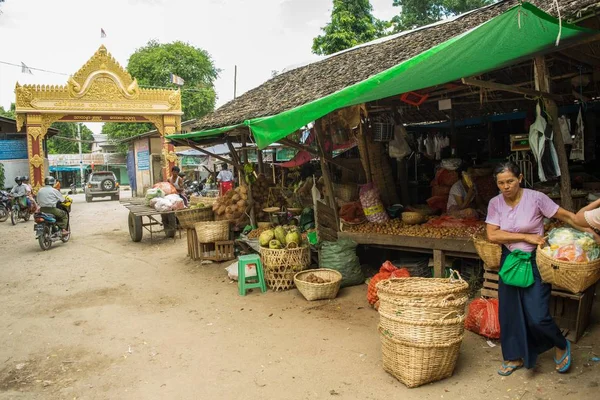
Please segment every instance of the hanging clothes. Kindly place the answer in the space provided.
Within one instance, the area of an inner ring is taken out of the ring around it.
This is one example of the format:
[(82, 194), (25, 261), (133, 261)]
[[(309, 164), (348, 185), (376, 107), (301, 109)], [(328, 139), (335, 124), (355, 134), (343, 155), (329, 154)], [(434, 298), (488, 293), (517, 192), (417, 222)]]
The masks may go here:
[(584, 142), (584, 126), (582, 112), (581, 107), (580, 107), (577, 119), (576, 127), (575, 132), (575, 137), (573, 141), (573, 147), (572, 147), (570, 159), (574, 161), (585, 161)]
[(538, 176), (541, 182), (560, 176), (560, 169), (558, 163), (558, 157), (552, 141), (553, 136), (552, 127), (548, 124), (541, 114), (541, 108), (539, 104), (536, 105), (536, 119), (530, 128), (529, 139), (531, 149), (538, 166)]
[(564, 144), (567, 145), (571, 145), (573, 142), (571, 132), (571, 121), (564, 115), (559, 118), (559, 124)]

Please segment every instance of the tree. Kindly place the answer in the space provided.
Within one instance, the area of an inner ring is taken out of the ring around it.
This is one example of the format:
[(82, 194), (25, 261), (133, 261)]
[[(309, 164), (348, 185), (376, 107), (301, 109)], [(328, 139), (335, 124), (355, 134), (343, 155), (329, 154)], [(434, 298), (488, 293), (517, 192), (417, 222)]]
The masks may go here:
[(372, 6), (369, 0), (334, 0), (331, 15), (331, 22), (322, 28), (323, 34), (313, 39), (312, 53), (320, 55), (328, 55), (375, 39), (386, 35), (386, 31), (389, 26), (389, 23), (379, 20), (372, 15)]
[(9, 109), (7, 110), (4, 109), (4, 107), (0, 106), (0, 116), (6, 117), (8, 118), (15, 119), (15, 103), (11, 103), (11, 105)]
[[(211, 56), (204, 50), (180, 41), (164, 44), (151, 40), (143, 47), (136, 50), (131, 56), (128, 62), (127, 69), (130, 74), (137, 79), (138, 83), (141, 87), (168, 87), (176, 89), (177, 85), (171, 83), (170, 74), (176, 75), (184, 79), (185, 83), (182, 89), (182, 106), (184, 114), (183, 118), (187, 120), (201, 117), (214, 110), (216, 99), (216, 93), (214, 89), (214, 83), (220, 71), (214, 66)], [(103, 133), (107, 134), (112, 141), (128, 137), (154, 129), (152, 124), (142, 124), (106, 123), (103, 128)]]
[[(77, 124), (71, 123), (58, 122), (52, 124), (52, 128), (57, 129), (59, 133), (47, 140), (48, 154), (77, 154), (79, 151), (78, 145)], [(82, 141), (94, 141), (93, 132), (85, 125), (81, 124), (81, 137)], [(91, 153), (91, 143), (82, 143), (82, 153)], [(61, 138), (68, 138), (66, 140)]]
[(394, 17), (391, 22), (393, 27), (394, 32), (408, 30), (433, 23), (447, 17), (463, 13), (478, 8), (494, 3), (497, 0), (393, 0), (393, 5), (401, 8), (400, 14)]

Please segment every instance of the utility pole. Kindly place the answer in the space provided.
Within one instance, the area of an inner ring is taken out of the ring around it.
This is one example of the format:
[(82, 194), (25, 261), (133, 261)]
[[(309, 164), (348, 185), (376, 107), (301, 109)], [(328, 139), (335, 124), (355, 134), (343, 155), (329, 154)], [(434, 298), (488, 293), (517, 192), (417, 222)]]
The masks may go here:
[(80, 174), (81, 184), (83, 185), (84, 181), (83, 160), (82, 152), (81, 133), (81, 125), (79, 122), (77, 125), (78, 145), (79, 154), (80, 162), (79, 161)]

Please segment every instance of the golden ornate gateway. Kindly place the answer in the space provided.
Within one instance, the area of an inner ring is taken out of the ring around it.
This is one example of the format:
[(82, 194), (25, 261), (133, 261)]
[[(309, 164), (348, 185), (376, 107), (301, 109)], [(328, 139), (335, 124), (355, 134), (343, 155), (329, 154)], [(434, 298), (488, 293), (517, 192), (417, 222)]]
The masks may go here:
[(136, 80), (116, 62), (102, 45), (84, 66), (68, 79), (66, 86), (44, 85), (15, 85), (17, 131), (26, 126), (30, 176), (33, 188), (37, 191), (43, 183), (45, 159), (43, 143), (47, 130), (53, 122), (149, 122), (155, 125), (163, 140), (163, 176), (168, 176), (170, 169), (177, 160), (173, 147), (164, 140), (164, 136), (181, 131), (181, 92), (177, 90), (140, 88)]

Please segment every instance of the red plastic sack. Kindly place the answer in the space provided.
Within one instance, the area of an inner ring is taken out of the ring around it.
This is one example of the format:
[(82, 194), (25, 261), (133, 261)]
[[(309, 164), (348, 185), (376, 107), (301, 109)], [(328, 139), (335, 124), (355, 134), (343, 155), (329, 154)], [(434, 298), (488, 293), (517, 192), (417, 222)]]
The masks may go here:
[(448, 197), (449, 196), (435, 196), (437, 197), (432, 197), (428, 199), (427, 198), (427, 203), (430, 208), (437, 211), (438, 210), (445, 212), (447, 207)]
[(381, 267), (379, 272), (371, 279), (368, 286), (367, 299), (369, 304), (374, 305), (379, 299), (377, 294), (377, 290), (376, 286), (378, 282), (391, 278), (410, 277), (409, 271), (405, 268), (399, 269), (393, 265), (390, 261), (386, 261)]
[(443, 196), (448, 197), (451, 189), (451, 187), (447, 186), (438, 185), (434, 185), (432, 188), (432, 197)]
[(177, 194), (177, 191), (174, 185), (169, 182), (158, 182), (152, 187), (155, 188), (159, 188), (164, 192), (165, 196), (168, 195), (173, 194)]
[(450, 187), (456, 183), (459, 179), (456, 171), (450, 171), (443, 168), (440, 168), (435, 176), (434, 181), (438, 185), (446, 186)]
[(483, 336), (493, 339), (500, 339), (500, 327), (498, 313), (498, 299), (487, 299), (481, 298), (473, 301), (469, 306), (467, 317), (465, 320), (465, 327), (466, 329)]

